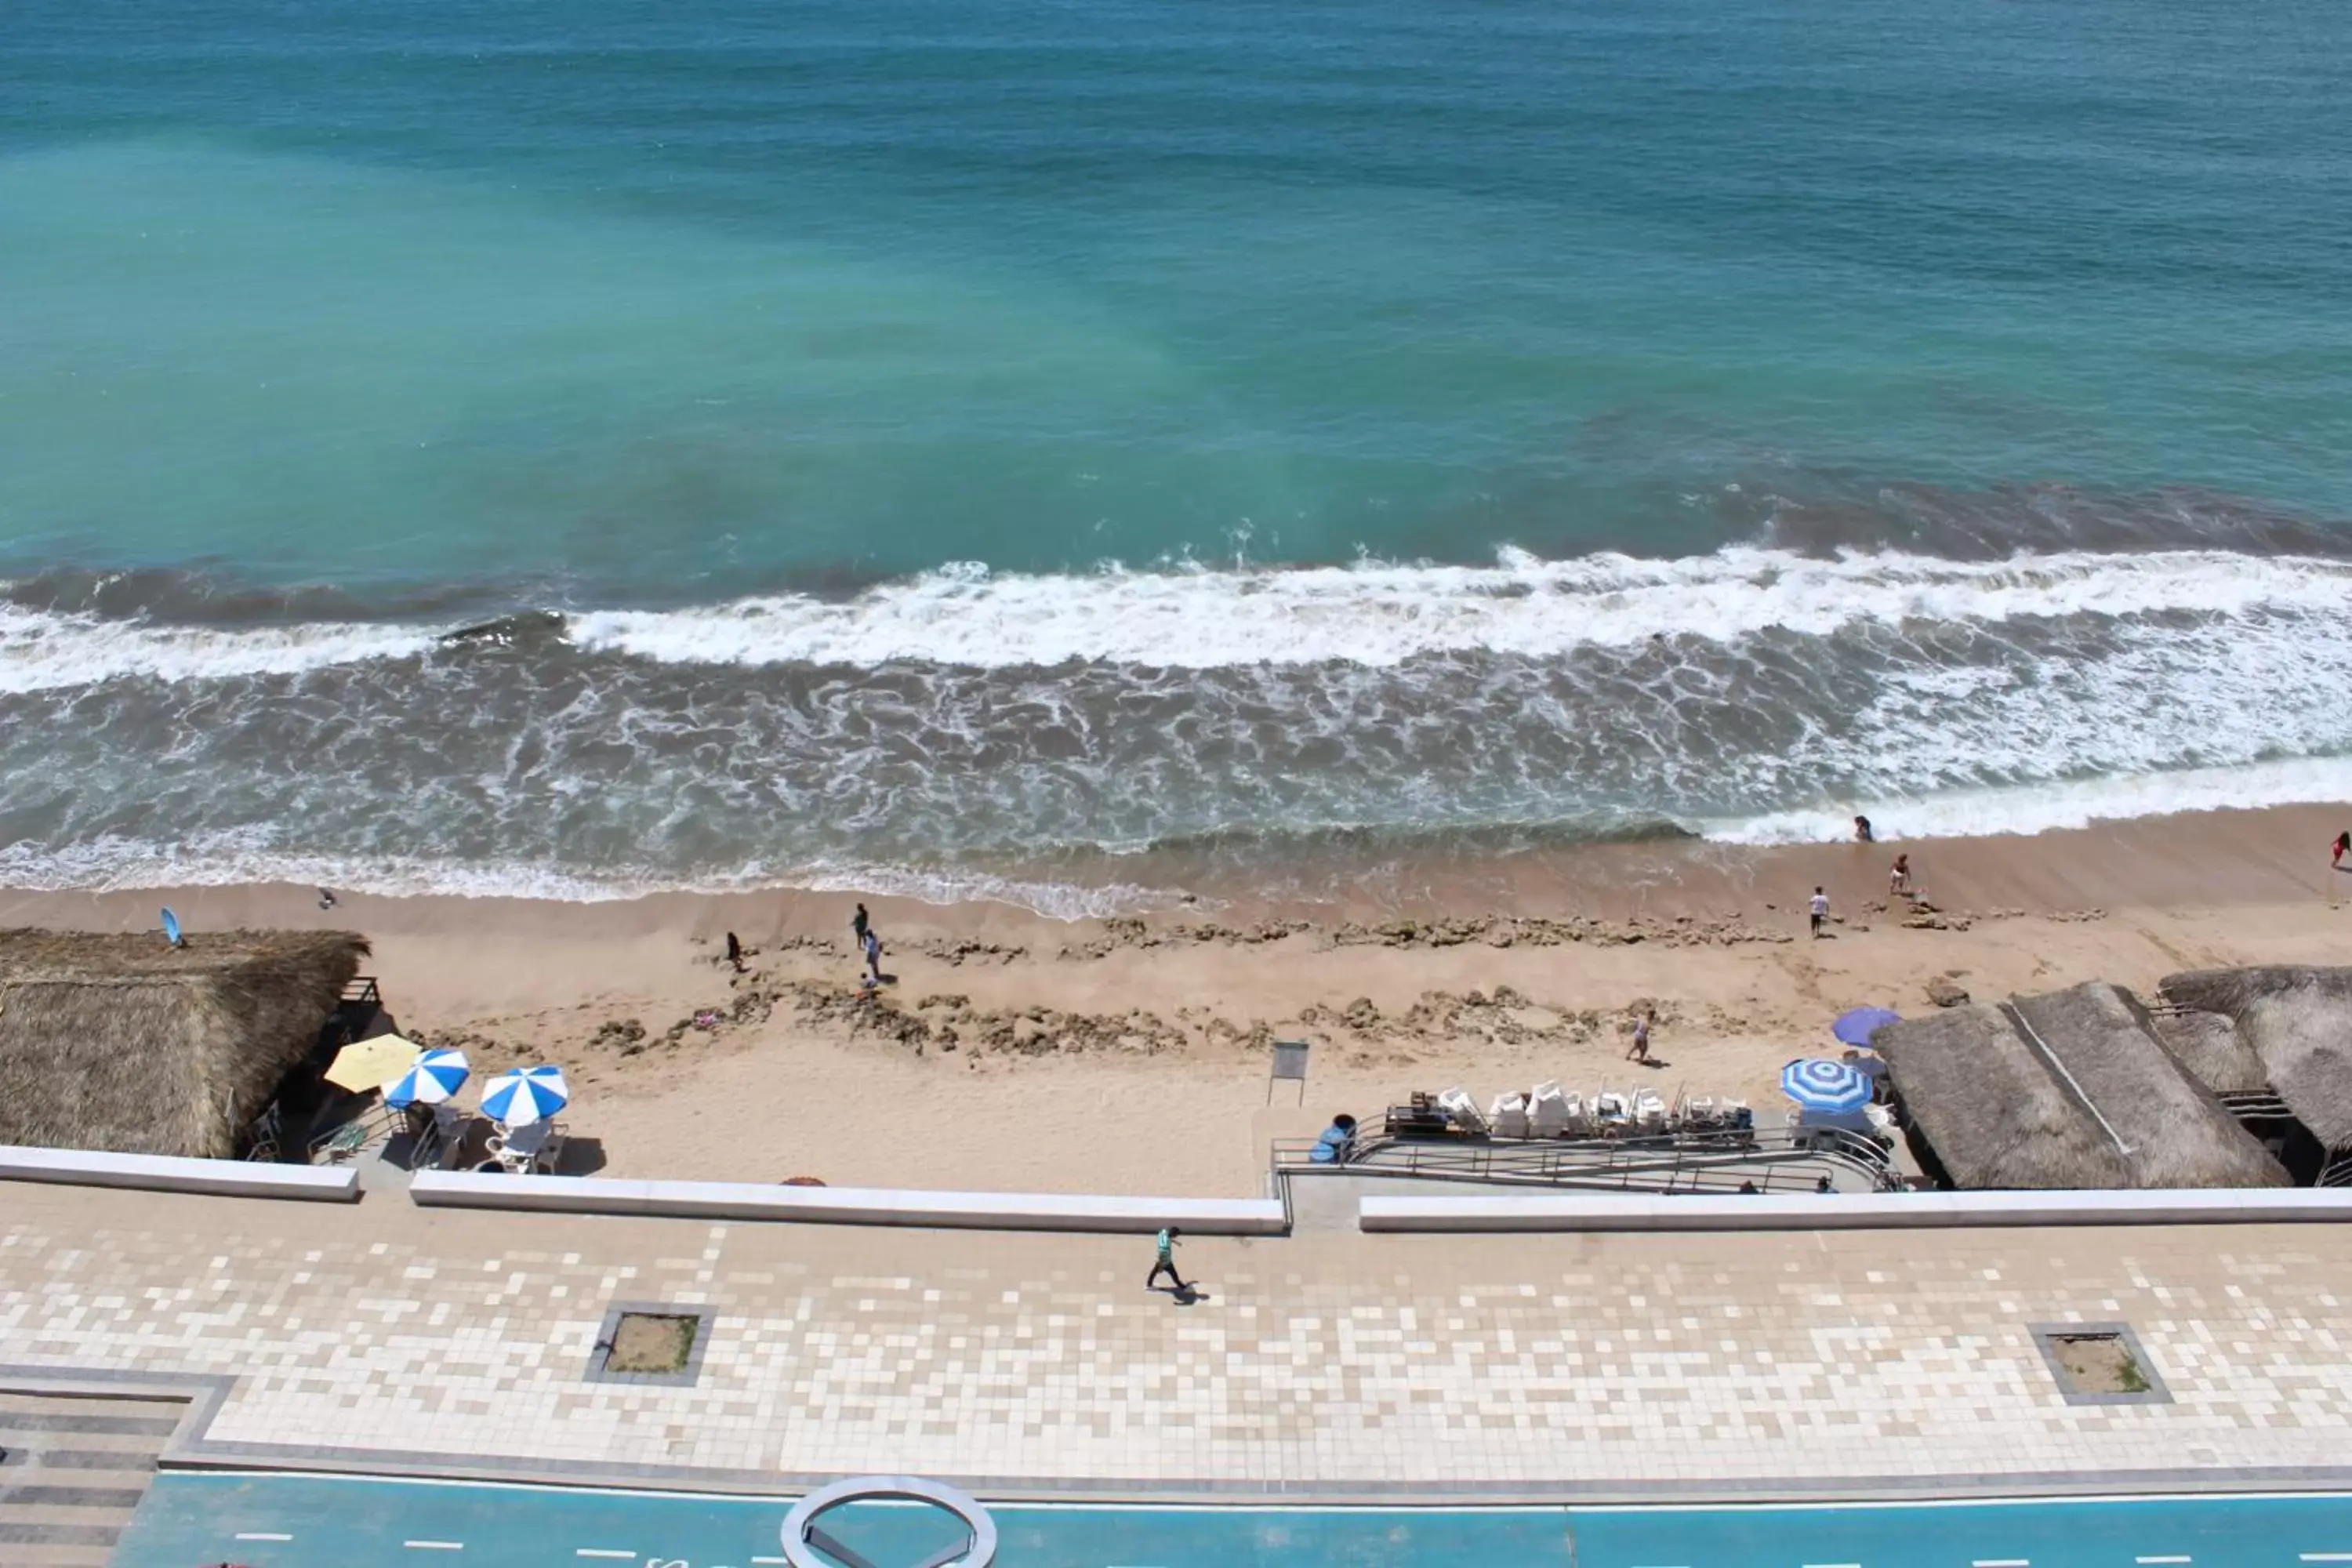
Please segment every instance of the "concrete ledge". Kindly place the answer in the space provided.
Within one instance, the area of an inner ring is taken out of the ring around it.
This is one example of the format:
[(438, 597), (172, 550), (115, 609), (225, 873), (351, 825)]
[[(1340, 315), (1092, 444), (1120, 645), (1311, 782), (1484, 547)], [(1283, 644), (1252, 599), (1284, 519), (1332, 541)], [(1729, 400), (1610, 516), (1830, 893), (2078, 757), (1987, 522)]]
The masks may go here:
[(353, 1203), (360, 1196), (359, 1175), (355, 1166), (320, 1167), (0, 1145), (0, 1181), (20, 1181), (234, 1196)]
[(1147, 1234), (1170, 1225), (1198, 1235), (1261, 1236), (1284, 1234), (1287, 1222), (1283, 1204), (1274, 1199), (1227, 1199), (790, 1186), (673, 1181), (645, 1181), (427, 1171), (417, 1173), (409, 1188), (413, 1202), (425, 1206), (453, 1206), (549, 1212), (905, 1226)]
[(2000, 1192), (1707, 1196), (1609, 1195), (1361, 1197), (1358, 1222), (1364, 1232), (1757, 1231), (1887, 1228), (2352, 1221), (2352, 1189), (2263, 1189)]

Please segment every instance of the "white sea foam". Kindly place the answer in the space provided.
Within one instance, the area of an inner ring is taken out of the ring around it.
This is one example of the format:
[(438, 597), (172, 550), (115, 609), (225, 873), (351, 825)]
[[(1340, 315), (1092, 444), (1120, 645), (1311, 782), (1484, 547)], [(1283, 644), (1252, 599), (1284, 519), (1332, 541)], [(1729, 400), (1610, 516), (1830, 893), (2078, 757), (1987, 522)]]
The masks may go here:
[(877, 587), (845, 602), (781, 595), (696, 610), (584, 613), (572, 621), (575, 643), (666, 662), (728, 664), (918, 661), (991, 668), (1095, 660), (1194, 668), (1345, 660), (1381, 667), (1425, 654), (1473, 649), (1542, 657), (1585, 645), (1630, 645), (1658, 635), (1724, 641), (1777, 627), (1818, 637), (1862, 621), (2005, 621), (2019, 617), (2186, 611), (2229, 614), (2266, 607), (2343, 610), (2352, 596), (2352, 563), (2203, 551), (2022, 555), (2000, 562), (1957, 562), (1887, 552), (1817, 559), (1777, 550), (1733, 546), (1705, 556), (1651, 561), (1608, 553), (1554, 563), (1507, 550), (1493, 567), (1382, 564), (1254, 571), (1105, 571), (1090, 575), (999, 575), (970, 564)]
[(409, 656), (430, 646), (436, 632), (413, 626), (318, 624), (257, 629), (231, 629), (110, 620), (82, 614), (58, 614), (0, 605), (0, 693), (79, 687), (126, 676), (177, 680), (261, 674), (281, 674), (365, 660)]
[(1891, 796), (1702, 823), (1699, 829), (1711, 841), (1742, 846), (1840, 841), (1851, 837), (1853, 814), (1867, 815), (1879, 839), (2026, 835), (2086, 827), (2094, 823), (2179, 813), (2352, 801), (2352, 757), (2309, 757), (2234, 766), (2085, 779), (2003, 788), (1954, 791), (1909, 798)]
[(1177, 891), (1125, 884), (1092, 886), (1020, 879), (971, 870), (841, 863), (774, 869), (756, 864), (728, 871), (677, 877), (640, 870), (592, 875), (524, 863), (475, 863), (421, 857), (374, 857), (308, 854), (271, 848), (267, 829), (247, 828), (199, 834), (170, 844), (112, 835), (51, 849), (21, 841), (0, 847), (0, 888), (41, 891), (119, 891), (280, 884), (396, 897), (502, 898), (588, 903), (617, 901), (662, 893), (729, 894), (783, 889), (898, 897), (941, 906), (977, 901), (1004, 903), (1052, 919), (1076, 921), (1174, 908), (1186, 900)]
[[(1362, 563), (1352, 566), (1249, 570), (1105, 568), (1088, 574), (997, 574), (968, 563), (877, 586), (845, 601), (788, 594), (671, 611), (585, 611), (570, 617), (576, 646), (677, 664), (877, 663), (893, 659), (991, 668), (1100, 661), (1188, 668), (1349, 661), (1380, 668), (1425, 654), (1478, 650), (1540, 657), (1587, 646), (1630, 646), (1657, 635), (1727, 641), (1774, 628), (1819, 637), (1861, 622), (2001, 622), (2021, 617), (2192, 612), (2231, 616), (2268, 608), (2343, 611), (2352, 603), (2352, 562), (2193, 550), (2124, 555), (2070, 552), (1963, 563), (1894, 552), (1848, 553), (1830, 560), (1741, 545), (1695, 557), (1652, 561), (1608, 553), (1550, 563), (1508, 549), (1486, 567)], [(299, 671), (425, 652), (447, 626), (327, 623), (236, 629), (124, 621), (0, 606), (0, 693), (68, 688), (128, 676), (177, 680)]]

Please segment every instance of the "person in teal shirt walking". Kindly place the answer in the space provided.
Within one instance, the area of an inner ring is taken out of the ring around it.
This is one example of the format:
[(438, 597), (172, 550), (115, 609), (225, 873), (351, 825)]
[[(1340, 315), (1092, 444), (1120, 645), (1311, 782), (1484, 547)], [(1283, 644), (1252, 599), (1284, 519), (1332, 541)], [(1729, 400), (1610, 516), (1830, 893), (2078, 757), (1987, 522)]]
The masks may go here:
[(1158, 1231), (1156, 1238), (1156, 1261), (1147, 1281), (1147, 1289), (1156, 1289), (1163, 1272), (1170, 1281), (1174, 1291), (1180, 1295), (1191, 1294), (1192, 1287), (1181, 1279), (1173, 1261), (1173, 1253), (1181, 1236), (1181, 1230), (1173, 1226)]

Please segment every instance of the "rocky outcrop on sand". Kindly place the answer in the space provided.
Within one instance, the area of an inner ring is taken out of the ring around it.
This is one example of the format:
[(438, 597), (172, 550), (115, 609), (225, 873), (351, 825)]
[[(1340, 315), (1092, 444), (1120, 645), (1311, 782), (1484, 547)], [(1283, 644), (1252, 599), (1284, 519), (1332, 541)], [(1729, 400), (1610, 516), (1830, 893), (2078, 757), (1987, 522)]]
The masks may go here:
[(1790, 942), (1790, 931), (1750, 925), (1736, 913), (1721, 917), (1680, 916), (1659, 919), (1638, 917), (1619, 921), (1582, 917), (1551, 918), (1486, 915), (1422, 920), (1400, 919), (1374, 923), (1347, 922), (1330, 931), (1328, 941), (1331, 946), (1376, 945), (1398, 948), (1439, 948), (1475, 943), (1499, 948), (1573, 944), (1622, 945), (1647, 942), (1667, 947)]
[(1951, 973), (1928, 978), (1924, 987), (1926, 997), (1932, 1005), (1940, 1007), (1953, 1007), (1966, 1005), (1971, 1000), (1969, 992), (1957, 984), (1956, 974)]
[(880, 1038), (917, 1050), (961, 1051), (1033, 1055), (1095, 1051), (1152, 1054), (1186, 1047), (1196, 1038), (1196, 1031), (1144, 1010), (1112, 1015), (1068, 1011), (1039, 1005), (990, 1009), (975, 1008), (965, 994), (929, 994), (908, 1006), (893, 995), (816, 981), (793, 981), (786, 989), (797, 1015), (806, 1023), (833, 1028), (852, 1037)]
[(1065, 960), (1101, 959), (1119, 951), (1208, 944), (1235, 947), (1278, 942), (1316, 929), (1304, 921), (1272, 921), (1234, 927), (1218, 922), (1177, 922), (1157, 927), (1139, 918), (1119, 917), (1100, 921), (1101, 933), (1089, 941), (1063, 945), (1058, 956)]

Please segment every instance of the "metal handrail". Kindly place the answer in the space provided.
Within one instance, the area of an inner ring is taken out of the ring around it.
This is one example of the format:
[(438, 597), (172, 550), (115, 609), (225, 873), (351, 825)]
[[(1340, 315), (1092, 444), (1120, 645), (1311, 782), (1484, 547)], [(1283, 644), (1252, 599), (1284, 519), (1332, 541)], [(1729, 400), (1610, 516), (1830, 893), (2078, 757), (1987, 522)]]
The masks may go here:
[(1310, 1158), (1318, 1141), (1290, 1138), (1274, 1141), (1270, 1176), (1278, 1188), (1293, 1174), (1341, 1173), (1377, 1177), (1467, 1181), (1507, 1185), (1599, 1186), (1665, 1192), (1709, 1189), (1737, 1191), (1734, 1181), (1751, 1183), (1759, 1192), (1787, 1186), (1788, 1166), (1808, 1166), (1807, 1190), (1822, 1163), (1850, 1171), (1878, 1191), (1899, 1191), (1904, 1186), (1886, 1151), (1870, 1139), (1839, 1129), (1806, 1129), (1801, 1137), (1787, 1131), (1685, 1132), (1617, 1139), (1395, 1138), (1373, 1134), (1358, 1139), (1344, 1164), (1318, 1163)]

